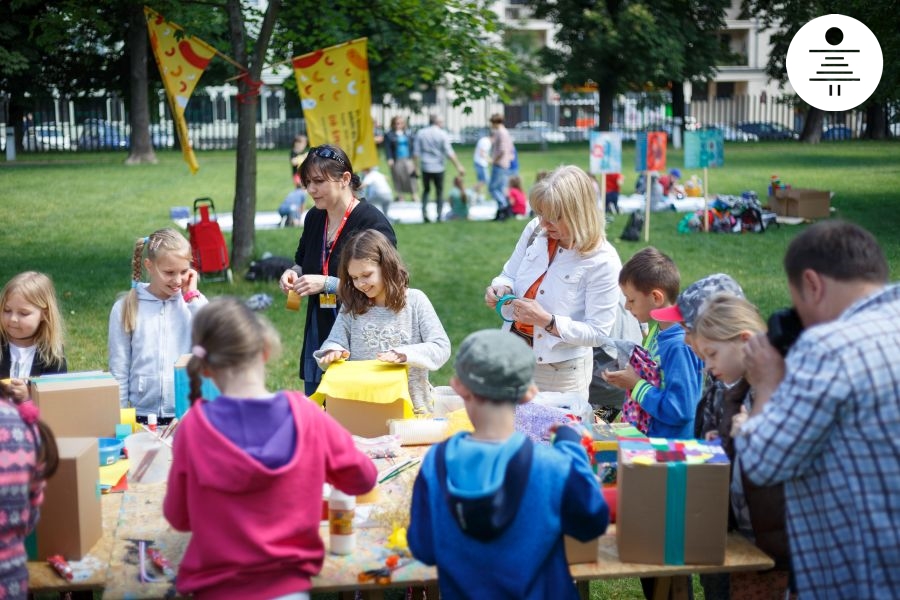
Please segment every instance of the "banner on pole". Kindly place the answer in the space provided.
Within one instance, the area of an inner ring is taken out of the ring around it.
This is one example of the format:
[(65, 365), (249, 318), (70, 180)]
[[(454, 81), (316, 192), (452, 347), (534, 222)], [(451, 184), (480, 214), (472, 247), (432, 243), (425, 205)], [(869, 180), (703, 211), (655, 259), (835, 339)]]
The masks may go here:
[(638, 172), (649, 171), (665, 171), (666, 167), (666, 156), (667, 136), (665, 132), (646, 132), (637, 134), (636, 145), (636, 160), (635, 169)]
[(591, 131), (590, 136), (590, 173), (594, 174), (605, 173), (617, 173), (622, 171), (622, 137), (621, 133)]
[(721, 129), (712, 128), (685, 132), (684, 155), (686, 169), (713, 167), (724, 167), (724, 133)]
[(370, 77), (367, 58), (367, 38), (356, 40), (296, 57), (292, 61), (307, 128), (307, 135), (311, 145), (331, 144), (341, 147), (346, 153), (357, 171), (377, 165), (378, 159), (374, 138), (374, 125), (371, 114), (371, 94)]

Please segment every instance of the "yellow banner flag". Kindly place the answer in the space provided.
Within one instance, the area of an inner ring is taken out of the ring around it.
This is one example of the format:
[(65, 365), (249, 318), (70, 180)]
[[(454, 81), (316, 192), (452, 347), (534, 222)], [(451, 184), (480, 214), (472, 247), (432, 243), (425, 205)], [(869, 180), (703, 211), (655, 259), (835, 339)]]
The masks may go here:
[(216, 50), (198, 38), (176, 33), (184, 31), (178, 26), (164, 20), (160, 14), (145, 6), (144, 10), (151, 44), (166, 92), (170, 107), (179, 137), (184, 157), (192, 173), (197, 173), (199, 167), (190, 142), (184, 116), (184, 112), (192, 93), (209, 62), (216, 53)]
[(356, 170), (361, 170), (377, 165), (378, 160), (374, 138), (374, 126), (371, 114), (371, 92), (367, 53), (367, 38), (356, 40), (293, 58), (292, 62), (300, 96), (310, 144), (315, 146), (327, 143), (338, 146), (346, 152)]

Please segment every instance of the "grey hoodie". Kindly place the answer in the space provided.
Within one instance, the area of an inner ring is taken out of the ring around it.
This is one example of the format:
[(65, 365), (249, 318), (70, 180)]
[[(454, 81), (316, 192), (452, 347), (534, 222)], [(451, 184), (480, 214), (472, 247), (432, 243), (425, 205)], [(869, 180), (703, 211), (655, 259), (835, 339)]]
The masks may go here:
[(203, 294), (189, 303), (184, 302), (181, 294), (176, 294), (166, 300), (160, 300), (147, 290), (148, 284), (142, 283), (137, 286), (138, 308), (136, 329), (130, 334), (126, 333), (122, 324), (123, 296), (115, 302), (110, 315), (108, 340), (109, 356), (109, 370), (119, 383), (121, 408), (135, 407), (138, 416), (153, 414), (164, 417), (174, 417), (174, 364), (180, 356), (189, 353), (191, 349), (191, 323), (193, 315), (209, 302)]

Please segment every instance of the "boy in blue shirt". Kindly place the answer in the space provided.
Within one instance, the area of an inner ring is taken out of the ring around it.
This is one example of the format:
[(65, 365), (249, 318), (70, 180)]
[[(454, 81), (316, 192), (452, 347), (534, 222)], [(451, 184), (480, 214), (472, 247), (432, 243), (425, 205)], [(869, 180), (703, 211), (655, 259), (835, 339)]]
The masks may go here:
[(559, 426), (551, 446), (536, 444), (514, 428), (516, 404), (528, 402), (537, 391), (533, 383), (534, 354), (524, 341), (501, 330), (482, 330), (469, 335), (460, 345), (451, 386), (462, 398), (475, 431), (459, 433), (431, 449), (424, 460), (413, 490), (408, 542), (412, 555), (425, 564), (437, 565), (441, 597), (450, 599), (471, 597), (536, 599), (551, 598), (579, 598), (566, 561), (563, 538), (566, 534), (584, 542), (603, 534), (608, 524), (609, 513), (581, 442), (581, 434), (570, 426)]
[(678, 439), (692, 439), (694, 431), (693, 424), (697, 404), (700, 398), (702, 382), (702, 362), (685, 341), (685, 330), (675, 322), (654, 319), (656, 311), (675, 306), (680, 285), (680, 275), (676, 265), (669, 257), (653, 247), (647, 247), (636, 253), (621, 269), (619, 283), (626, 300), (626, 307), (640, 322), (650, 324), (642, 345), (658, 367), (658, 384), (652, 383), (638, 374), (631, 365), (622, 370), (604, 372), (603, 376), (609, 383), (628, 391), (630, 398), (650, 416), (645, 432), (648, 436)]

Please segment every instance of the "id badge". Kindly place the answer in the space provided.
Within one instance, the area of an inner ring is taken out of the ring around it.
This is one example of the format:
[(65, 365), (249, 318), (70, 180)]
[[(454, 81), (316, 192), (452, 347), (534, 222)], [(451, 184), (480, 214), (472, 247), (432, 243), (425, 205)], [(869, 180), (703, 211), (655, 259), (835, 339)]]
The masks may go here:
[(337, 304), (337, 299), (336, 294), (331, 294), (321, 293), (319, 297), (320, 308), (326, 308), (331, 309), (336, 308)]

